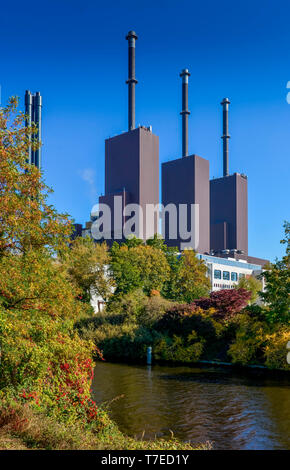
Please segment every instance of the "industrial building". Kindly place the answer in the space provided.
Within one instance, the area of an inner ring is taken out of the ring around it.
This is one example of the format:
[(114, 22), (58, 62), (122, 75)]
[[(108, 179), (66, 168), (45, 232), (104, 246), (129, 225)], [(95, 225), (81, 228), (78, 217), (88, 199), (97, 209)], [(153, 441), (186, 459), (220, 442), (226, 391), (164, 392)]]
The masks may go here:
[[(150, 127), (140, 126), (135, 128), (135, 86), (137, 82), (135, 75), (135, 47), (137, 36), (134, 31), (130, 31), (126, 37), (128, 41), (128, 90), (128, 132), (110, 138), (105, 141), (105, 194), (99, 197), (99, 203), (108, 205), (111, 211), (110, 234), (104, 233), (104, 237), (109, 245), (115, 240), (120, 241), (125, 240), (124, 226), (130, 215), (130, 208), (132, 204), (138, 205), (142, 211), (141, 218), (137, 218), (135, 230), (136, 237), (145, 240), (158, 232), (158, 217), (146, 215), (146, 206), (150, 204), (157, 205), (159, 201), (159, 140)], [(116, 208), (114, 202), (119, 199), (118, 209)], [(123, 215), (127, 209), (129, 213)]]
[[(182, 110), (180, 114), (182, 115), (182, 157), (162, 164), (162, 203), (165, 208), (170, 204), (175, 204), (177, 211), (177, 225), (179, 230), (180, 226), (180, 204), (187, 204), (187, 229), (195, 222), (191, 220), (191, 204), (199, 204), (198, 237), (198, 243), (195, 249), (199, 252), (209, 252), (210, 246), (209, 217), (210, 210), (209, 199), (209, 161), (196, 155), (188, 155), (188, 119), (190, 112), (188, 108), (188, 78), (190, 75), (188, 69), (184, 69), (180, 75), (182, 78)], [(176, 239), (170, 237), (169, 222), (169, 217), (165, 218), (165, 229), (163, 235), (165, 241), (168, 246), (176, 246), (181, 250), (186, 242), (183, 238), (181, 241), (180, 231), (178, 231)]]
[(221, 103), (223, 107), (223, 133), (222, 137), (223, 143), (223, 177), (211, 180), (210, 183), (210, 247), (212, 252), (217, 252), (225, 250), (235, 250), (246, 255), (248, 254), (248, 205), (247, 176), (237, 173), (229, 175), (229, 139), (230, 137), (228, 129), (228, 113), (230, 101), (226, 97)]
[[(201, 156), (189, 153), (188, 130), (188, 121), (190, 113), (188, 106), (188, 88), (190, 72), (184, 68), (180, 74), (182, 81), (182, 152), (181, 157), (162, 164), (162, 207), (174, 206), (176, 210), (178, 228), (181, 217), (181, 205), (186, 206), (188, 231), (190, 228), (191, 206), (198, 206), (198, 244), (194, 248), (207, 265), (213, 289), (232, 288), (241, 276), (257, 275), (268, 260), (248, 256), (248, 207), (247, 176), (237, 173), (229, 174), (229, 99), (225, 98), (221, 101), (223, 117), (222, 141), (223, 145), (223, 177), (210, 180), (209, 173), (209, 161)], [(135, 87), (137, 83), (135, 75), (135, 53), (137, 34), (131, 30), (126, 37), (128, 44), (128, 125), (128, 131), (107, 139), (105, 143), (105, 193), (99, 197), (99, 205), (103, 204), (110, 208), (110, 230), (103, 233), (102, 240), (106, 240), (109, 245), (115, 240), (121, 243), (126, 237), (125, 226), (131, 215), (130, 208), (136, 203), (142, 210), (142, 218), (135, 221), (135, 236), (145, 240), (160, 232), (159, 214), (154, 213), (153, 217), (147, 218), (146, 209), (148, 205), (158, 206), (159, 202), (159, 139), (152, 131), (151, 126), (135, 126)], [(169, 218), (165, 211), (162, 234), (168, 246), (176, 246), (180, 252), (188, 241), (181, 236), (179, 231), (172, 237), (169, 228)], [(84, 229), (80, 224), (76, 224), (76, 236), (88, 234), (98, 217), (93, 217)]]

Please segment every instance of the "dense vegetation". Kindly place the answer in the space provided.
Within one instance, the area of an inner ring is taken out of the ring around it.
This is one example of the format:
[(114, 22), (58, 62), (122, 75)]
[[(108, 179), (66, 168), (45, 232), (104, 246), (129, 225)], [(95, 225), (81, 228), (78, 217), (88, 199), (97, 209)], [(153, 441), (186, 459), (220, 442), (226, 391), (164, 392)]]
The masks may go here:
[[(136, 448), (161, 449), (165, 448), (190, 449), (190, 444), (181, 443), (175, 440), (167, 441), (138, 442), (123, 435), (111, 421), (106, 410), (99, 407), (90, 398), (90, 389), (93, 376), (93, 356), (102, 359), (102, 355), (94, 343), (78, 334), (74, 324), (84, 318), (89, 318), (92, 312), (89, 302), (89, 289), (108, 298), (111, 293), (110, 281), (104, 274), (103, 268), (108, 260), (107, 248), (85, 242), (70, 250), (71, 223), (67, 215), (58, 213), (47, 201), (49, 190), (45, 185), (38, 169), (27, 163), (29, 141), (32, 137), (32, 145), (36, 148), (34, 127), (26, 129), (24, 116), (17, 112), (17, 100), (12, 98), (7, 107), (0, 109), (0, 346), (0, 448), (42, 448), (51, 449), (98, 448), (121, 449)], [(82, 260), (86, 253), (92, 265), (83, 267)]]
[[(235, 289), (209, 293), (209, 287), (204, 263), (190, 250), (184, 251), (182, 255), (177, 255), (177, 250), (167, 248), (162, 240), (156, 237), (145, 244), (140, 240), (132, 239), (121, 245), (114, 244), (109, 255), (108, 262), (107, 282), (113, 282), (115, 290), (108, 299), (105, 311), (92, 318), (84, 319), (76, 324), (83, 337), (93, 341), (103, 352), (105, 358), (113, 360), (145, 360), (147, 347), (152, 345), (154, 359), (173, 362), (216, 361), (224, 361), (242, 365), (262, 365), (269, 368), (290, 370), (290, 365), (286, 362), (287, 344), (290, 338), (289, 290), (290, 286), (289, 269), (289, 223), (285, 223), (285, 237), (282, 243), (286, 244), (286, 253), (282, 260), (268, 266), (263, 275), (266, 281), (266, 291), (261, 293), (262, 281), (252, 277), (241, 279)], [(76, 246), (91, 242), (79, 239), (75, 242)]]

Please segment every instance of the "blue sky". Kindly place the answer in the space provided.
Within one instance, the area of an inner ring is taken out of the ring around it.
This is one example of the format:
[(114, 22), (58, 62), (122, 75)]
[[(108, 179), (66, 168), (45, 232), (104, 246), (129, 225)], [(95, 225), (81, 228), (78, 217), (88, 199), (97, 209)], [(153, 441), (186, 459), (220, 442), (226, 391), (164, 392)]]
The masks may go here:
[(104, 139), (127, 129), (127, 43), (124, 35), (133, 28), (139, 36), (136, 46), (136, 76), (139, 82), (136, 91), (136, 124), (151, 125), (160, 140), (160, 163), (181, 155), (181, 85), (179, 75), (181, 69), (187, 67), (191, 73), (189, 88), (189, 151), (210, 160), (210, 177), (222, 175), (221, 114), (220, 100), (226, 96), (230, 98), (230, 172), (242, 172), (248, 174), (249, 204), (249, 254), (270, 259), (281, 256), (284, 251), (279, 242), (283, 235), (282, 224), (289, 217), (290, 105), (286, 102), (287, 84), (290, 79), (290, 5), (288, 1), (256, 0), (232, 1), (158, 0), (154, 2), (115, 0), (109, 2), (64, 0), (16, 1), (2, 4), (0, 24), (2, 105), (11, 94), (20, 96), (22, 107), (25, 90), (40, 91), (43, 97), (43, 169), (46, 182), (55, 191), (50, 201), (61, 211), (69, 212), (75, 220), (83, 223), (89, 219), (90, 209), (104, 189)]

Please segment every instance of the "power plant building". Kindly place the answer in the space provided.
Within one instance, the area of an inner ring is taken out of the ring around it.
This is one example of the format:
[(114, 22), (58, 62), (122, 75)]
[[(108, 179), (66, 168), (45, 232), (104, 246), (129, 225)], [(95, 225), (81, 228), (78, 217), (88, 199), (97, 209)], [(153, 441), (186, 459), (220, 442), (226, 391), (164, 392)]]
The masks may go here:
[[(190, 74), (188, 70), (184, 69), (180, 75), (182, 78), (182, 110), (180, 114), (182, 115), (182, 157), (162, 164), (162, 204), (165, 208), (168, 204), (175, 204), (177, 212), (177, 236), (175, 239), (170, 236), (169, 217), (165, 213), (164, 235), (165, 243), (169, 246), (177, 246), (180, 251), (187, 241), (182, 237), (180, 232), (181, 222), (181, 213), (180, 204), (187, 204), (187, 232), (192, 229), (193, 224), (197, 224), (197, 246), (190, 246), (201, 253), (209, 252), (210, 246), (209, 217), (209, 161), (196, 155), (188, 155), (188, 117), (190, 113), (188, 106), (188, 78)], [(192, 204), (198, 205), (198, 209), (197, 218), (193, 220), (193, 215), (191, 209)]]
[[(188, 145), (188, 120), (190, 113), (188, 106), (188, 85), (190, 73), (186, 68), (180, 74), (182, 81), (182, 153), (181, 157), (162, 164), (162, 232), (166, 244), (181, 251), (185, 248), (194, 248), (200, 258), (204, 260), (207, 266), (213, 290), (224, 288), (233, 288), (241, 277), (258, 273), (268, 260), (248, 256), (248, 177), (239, 173), (229, 174), (229, 148), (228, 113), (230, 101), (225, 97), (222, 102), (223, 118), (223, 176), (210, 180), (209, 171), (209, 160), (194, 154), (189, 154)], [(105, 240), (110, 246), (113, 241), (122, 242), (127, 238), (125, 227), (132, 217), (135, 204), (140, 208), (142, 217), (134, 219), (134, 228), (135, 236), (145, 240), (160, 232), (161, 226), (157, 210), (148, 214), (147, 207), (157, 208), (159, 204), (159, 137), (152, 133), (152, 127), (135, 126), (135, 89), (137, 82), (135, 75), (135, 50), (137, 35), (131, 30), (126, 37), (128, 43), (128, 131), (105, 140), (105, 194), (99, 197), (99, 214), (105, 206), (110, 208), (109, 232), (104, 229), (100, 241)], [(75, 236), (88, 234), (96, 219), (92, 216), (91, 221), (84, 229), (77, 223)], [(171, 234), (169, 206), (176, 207), (176, 233)], [(196, 245), (190, 246), (192, 239), (183, 236), (192, 232), (192, 224), (196, 224)], [(182, 234), (180, 229), (183, 215), (185, 214), (186, 223)], [(198, 208), (192, 221), (192, 206)]]
[(228, 109), (230, 102), (227, 97), (222, 101), (223, 111), (223, 177), (211, 180), (210, 183), (210, 245), (211, 251), (215, 253), (224, 252), (228, 250), (242, 254), (248, 255), (248, 202), (247, 179), (245, 175), (237, 173), (229, 176), (229, 152), (228, 148), (230, 136), (228, 130)]
[[(128, 41), (128, 67), (129, 77), (127, 81), (128, 87), (128, 132), (110, 138), (105, 141), (105, 194), (99, 197), (99, 203), (108, 205), (111, 210), (111, 219), (110, 224), (111, 230), (109, 234), (104, 233), (104, 237), (109, 244), (115, 240), (120, 241), (125, 238), (124, 227), (130, 216), (130, 209), (132, 204), (138, 204), (142, 211), (136, 218), (134, 230), (137, 237), (145, 240), (158, 232), (158, 216), (146, 214), (146, 206), (159, 204), (159, 138), (152, 133), (151, 127), (140, 126), (135, 129), (135, 86), (137, 82), (135, 75), (135, 45), (137, 38), (135, 31), (130, 31), (126, 37)], [(118, 208), (114, 203), (119, 200)]]

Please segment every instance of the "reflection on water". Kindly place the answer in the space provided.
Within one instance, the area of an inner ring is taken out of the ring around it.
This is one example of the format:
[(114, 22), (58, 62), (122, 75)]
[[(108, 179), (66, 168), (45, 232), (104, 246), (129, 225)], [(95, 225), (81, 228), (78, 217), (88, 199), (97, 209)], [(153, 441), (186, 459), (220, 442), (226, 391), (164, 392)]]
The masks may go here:
[(122, 431), (130, 435), (140, 437), (145, 430), (145, 438), (158, 437), (169, 437), (171, 429), (175, 436), (183, 440), (190, 440), (194, 443), (211, 441), (215, 449), (290, 449), (290, 379), (266, 378), (256, 373), (250, 377), (234, 374), (226, 369), (188, 367), (148, 366), (102, 363), (97, 363), (93, 387), (93, 397), (99, 404), (121, 395), (126, 395), (110, 405), (112, 418), (116, 421)]

